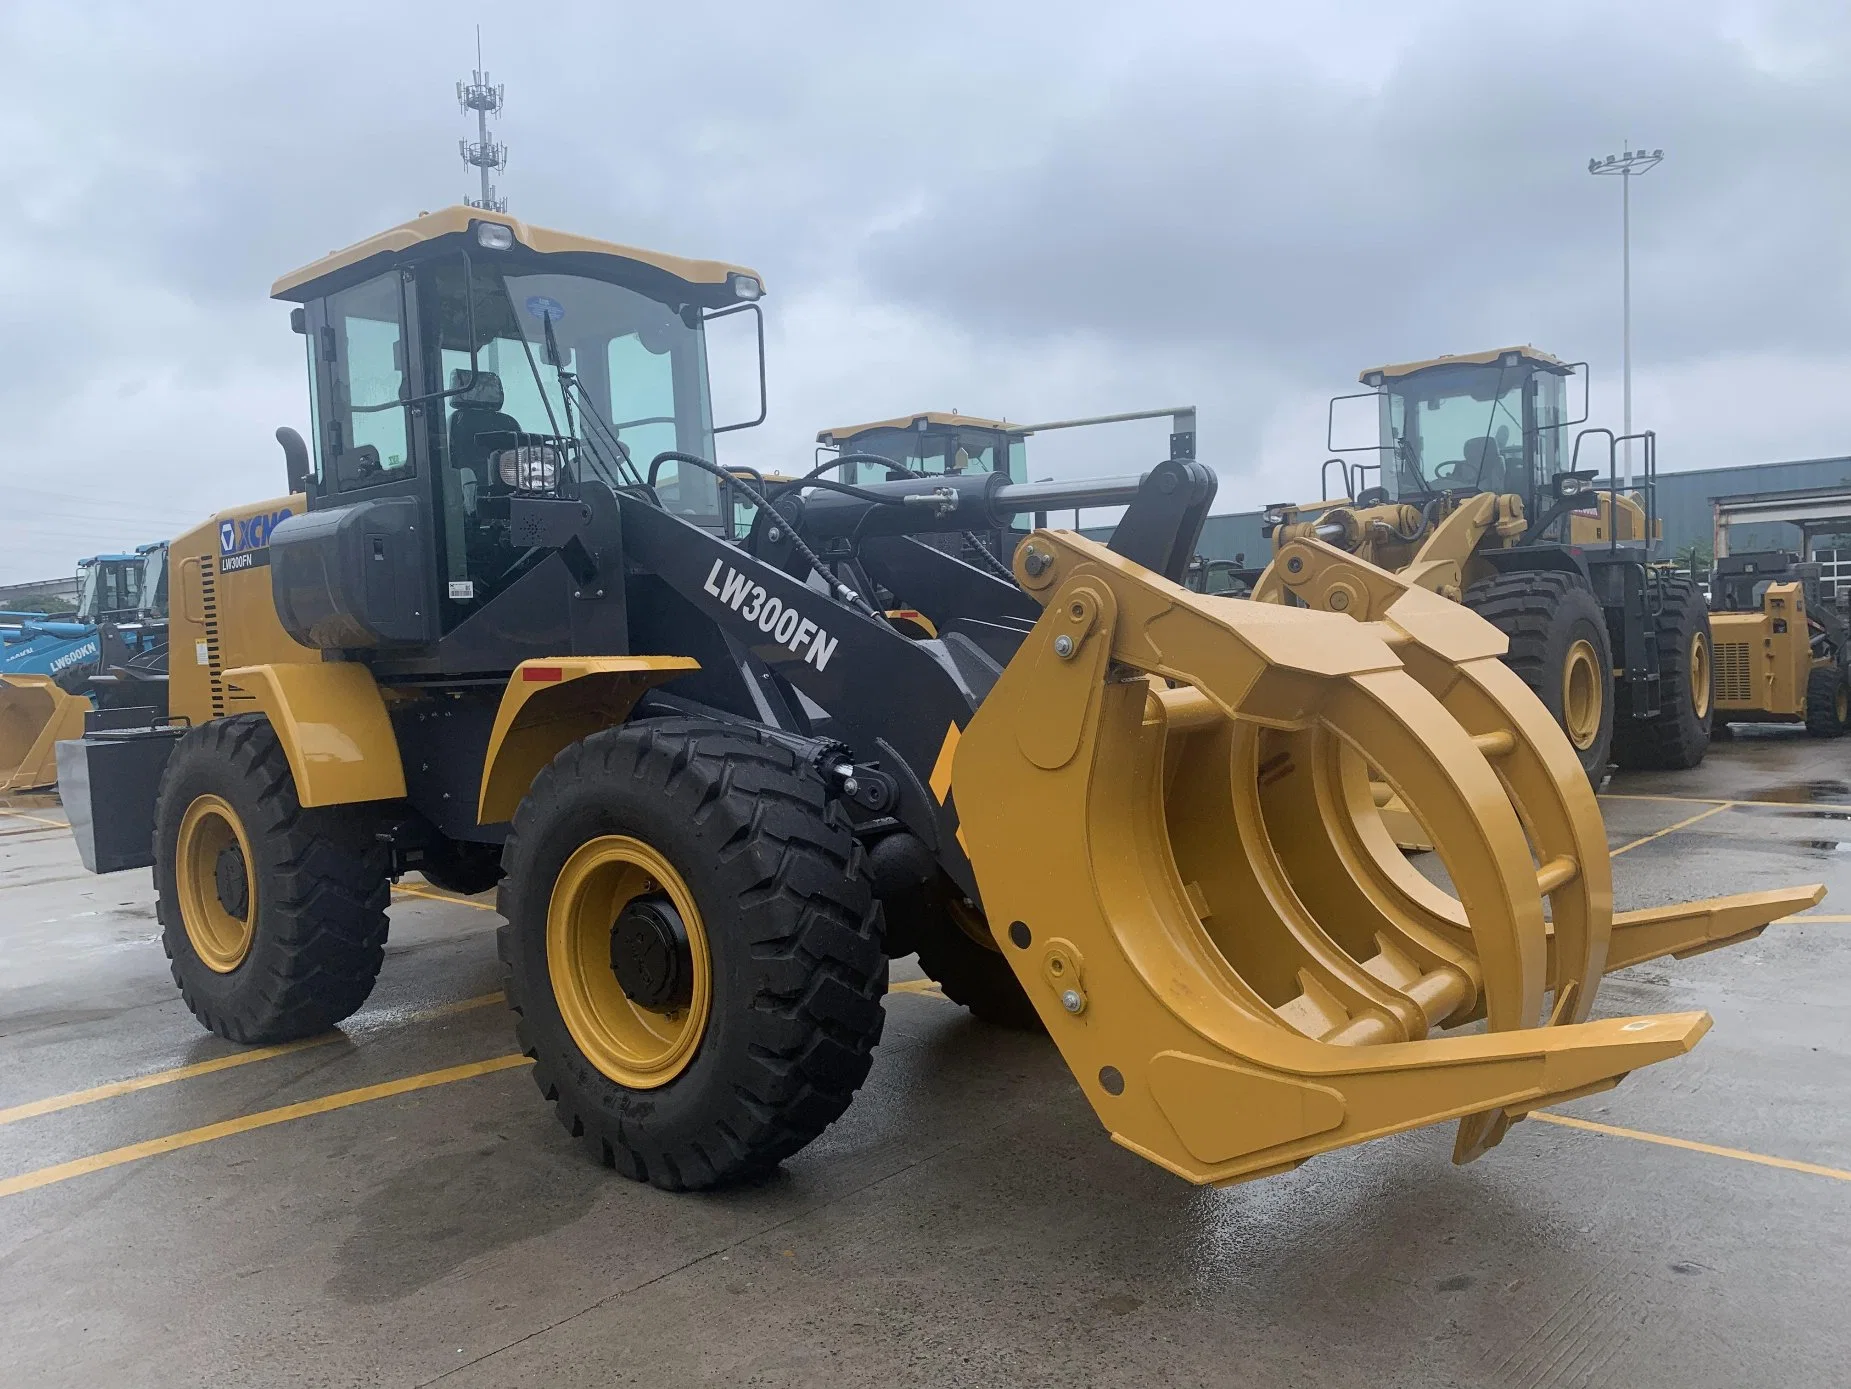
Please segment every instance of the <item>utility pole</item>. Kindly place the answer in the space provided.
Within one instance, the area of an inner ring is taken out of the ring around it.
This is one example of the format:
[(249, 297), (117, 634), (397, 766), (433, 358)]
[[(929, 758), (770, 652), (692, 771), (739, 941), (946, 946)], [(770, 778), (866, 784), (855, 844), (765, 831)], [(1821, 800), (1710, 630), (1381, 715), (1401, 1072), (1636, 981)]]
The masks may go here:
[(503, 87), (492, 83), (482, 64), (480, 25), (476, 28), (477, 66), (468, 82), (457, 82), (457, 99), (464, 114), (474, 111), (477, 119), (478, 137), (475, 141), (459, 140), (459, 151), (464, 162), (480, 171), (480, 197), (465, 199), (466, 205), (490, 211), (507, 212), (507, 200), (499, 197), (489, 175), (506, 170), (508, 147), (491, 139), (488, 128), (489, 115), (499, 116), (503, 105)]
[[(1630, 320), (1630, 182), (1654, 168), (1665, 157), (1662, 148), (1652, 151), (1627, 149), (1621, 156), (1609, 155), (1604, 159), (1590, 158), (1588, 165), (1589, 174), (1604, 176), (1619, 176), (1622, 182), (1622, 326), (1623, 436), (1630, 436), (1632, 431), (1631, 331)], [(1633, 444), (1629, 437), (1624, 446), (1624, 471), (1622, 487), (1630, 491), (1633, 480)]]

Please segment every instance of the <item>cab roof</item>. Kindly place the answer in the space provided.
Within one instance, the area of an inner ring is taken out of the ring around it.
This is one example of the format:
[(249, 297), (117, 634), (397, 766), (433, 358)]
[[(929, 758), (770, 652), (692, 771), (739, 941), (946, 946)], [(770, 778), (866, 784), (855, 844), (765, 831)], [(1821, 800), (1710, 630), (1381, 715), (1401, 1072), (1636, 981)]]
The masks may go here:
[(821, 430), (817, 436), (817, 443), (825, 445), (840, 445), (871, 432), (882, 430), (909, 430), (929, 426), (944, 428), (965, 427), (1011, 433), (1020, 431), (1022, 427), (1008, 422), (964, 415), (957, 412), (929, 411), (873, 422)]
[(1359, 373), (1358, 381), (1366, 385), (1378, 385), (1385, 381), (1399, 379), (1436, 367), (1460, 365), (1492, 365), (1510, 353), (1559, 374), (1566, 375), (1572, 372), (1572, 366), (1528, 344), (1490, 349), (1482, 352), (1444, 355), (1429, 359), (1371, 367)]
[(642, 266), (706, 293), (693, 296), (702, 301), (731, 302), (737, 297), (728, 288), (734, 276), (764, 283), (755, 270), (723, 262), (686, 258), (539, 227), (501, 213), (460, 205), (430, 212), (327, 255), (274, 281), (270, 297), (298, 303), (381, 272), (414, 250), (451, 238), (463, 246), (475, 224), (487, 222), (510, 227), (517, 246), (547, 256), (559, 255), (608, 262), (610, 267)]

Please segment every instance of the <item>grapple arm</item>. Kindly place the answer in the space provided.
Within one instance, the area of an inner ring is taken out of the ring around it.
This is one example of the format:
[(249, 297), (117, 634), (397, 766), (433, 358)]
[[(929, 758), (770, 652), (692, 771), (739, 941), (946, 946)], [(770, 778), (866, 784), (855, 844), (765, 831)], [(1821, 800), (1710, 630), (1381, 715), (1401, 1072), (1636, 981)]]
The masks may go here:
[[(1498, 724), (1507, 689), (1495, 630), (1428, 592), (1380, 625), (1325, 611), (1196, 596), (1074, 534), (1038, 532), (1016, 554), (1017, 579), (1046, 606), (1041, 620), (961, 736), (951, 781), (964, 839), (996, 939), (1101, 1119), (1119, 1142), (1195, 1182), (1232, 1181), (1283, 1169), (1325, 1150), (1452, 1117), (1466, 1117), (1454, 1155), (1465, 1161), (1496, 1143), (1511, 1120), (1537, 1107), (1613, 1085), (1632, 1069), (1688, 1051), (1710, 1026), (1704, 1013), (1585, 1022), (1612, 925), (1609, 863), (1592, 798), (1544, 807), (1543, 789), (1579, 767), (1540, 730), (1527, 739)], [(1430, 828), (1455, 897), (1408, 868), (1381, 828), (1369, 782), (1372, 767)], [(1437, 1029), (1483, 1017), (1484, 1033), (1436, 1037)], [(1374, 601), (1366, 585), (1352, 588), (1350, 601)]]

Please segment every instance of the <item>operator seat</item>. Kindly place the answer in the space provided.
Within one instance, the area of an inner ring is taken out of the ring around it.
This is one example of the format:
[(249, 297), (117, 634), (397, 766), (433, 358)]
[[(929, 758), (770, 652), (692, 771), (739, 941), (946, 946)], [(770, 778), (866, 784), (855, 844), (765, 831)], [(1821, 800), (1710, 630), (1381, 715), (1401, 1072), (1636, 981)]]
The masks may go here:
[(1463, 451), (1462, 480), (1471, 479), (1472, 485), (1482, 491), (1500, 493), (1507, 491), (1504, 464), (1498, 441), (1488, 435), (1465, 440)]
[(504, 392), (498, 374), (482, 370), (475, 373), (472, 385), (468, 368), (457, 368), (452, 373), (452, 390), (468, 385), (468, 389), (456, 397), (448, 429), (448, 459), (450, 468), (456, 472), (465, 513), (474, 514), (477, 492), (496, 490), (500, 482), (490, 463), (490, 455), (514, 444), (513, 438), (497, 437), (519, 434), (520, 423), (502, 410)]

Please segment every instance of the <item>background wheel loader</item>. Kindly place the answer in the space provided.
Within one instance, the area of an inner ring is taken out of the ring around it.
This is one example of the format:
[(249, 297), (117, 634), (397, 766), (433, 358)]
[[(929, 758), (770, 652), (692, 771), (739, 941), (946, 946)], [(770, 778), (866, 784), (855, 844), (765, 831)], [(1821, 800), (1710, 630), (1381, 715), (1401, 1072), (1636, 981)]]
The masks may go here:
[(56, 743), (82, 735), (86, 713), (95, 707), (163, 705), (166, 658), (166, 542), (141, 546), (134, 554), (99, 555), (78, 562), (79, 598), (77, 610), (68, 616), (21, 613), (0, 615), (14, 620), (0, 626), (0, 793), (48, 787), (56, 782)]
[[(995, 473), (848, 482), (821, 476), (768, 497), (745, 470), (714, 466), (704, 333), (762, 291), (753, 271), (603, 243), (460, 206), (420, 217), (279, 280), (311, 362), (312, 441), (284, 432), (288, 494), (220, 514), (175, 541), (170, 718), (139, 729), (97, 729), (58, 748), (68, 808), (85, 864), (101, 871), (151, 865), (175, 981), (201, 1023), (237, 1041), (274, 1041), (326, 1029), (361, 1005), (382, 962), (389, 879), (419, 867), (438, 882), (499, 877), (500, 947), (518, 1037), (559, 1120), (601, 1160), (665, 1188), (711, 1187), (776, 1164), (835, 1120), (868, 1074), (890, 957), (915, 951), (970, 1003), (1042, 1025), (1113, 1140), (1193, 1182), (1239, 1181), (1378, 1135), (1457, 1117), (1460, 1161), (1492, 1147), (1514, 1118), (1688, 1050), (1710, 1025), (1704, 1013), (1593, 1020), (1599, 978), (1624, 963), (1726, 945), (1820, 898), (1817, 886), (1616, 915), (1601, 818), (1571, 748), (1501, 656), (1505, 639), (1465, 608), (1313, 540), (1285, 547), (1298, 604), (1230, 603), (1182, 587), (1216, 477), (1193, 459), (1169, 459), (1140, 476), (1037, 489)], [(1125, 505), (1110, 545), (1039, 528), (1013, 551), (1008, 581), (919, 539), (1003, 527), (1023, 511)], [(1450, 892), (1411, 871), (1383, 831), (1368, 781), (1370, 765), (1433, 827)], [(750, 533), (732, 536), (733, 496), (754, 503)], [(925, 614), (936, 636), (888, 620), (890, 608)]]
[[(1193, 459), (1196, 455), (1196, 411), (1192, 405), (1023, 424), (946, 412), (929, 411), (861, 424), (828, 428), (817, 433), (816, 465), (807, 476), (833, 476), (848, 482), (996, 473), (1017, 484), (1030, 483), (1028, 439), (1037, 434), (1163, 418), (1171, 422), (1166, 458)], [(925, 540), (1006, 578), (1006, 559), (1031, 526), (1046, 527), (1050, 518), (1046, 504), (987, 531)], [(1035, 500), (1034, 488), (1052, 488), (1047, 495), (1060, 496), (1061, 485), (1045, 478), (1024, 494), (1026, 500)]]
[[(1566, 382), (1586, 365), (1565, 363), (1531, 347), (1515, 347), (1368, 369), (1359, 378), (1372, 391), (1331, 401), (1332, 434), (1343, 402), (1371, 401), (1377, 417), (1374, 466), (1326, 462), (1324, 479), (1338, 466), (1348, 495), (1314, 503), (1274, 505), (1265, 516), (1276, 550), (1300, 538), (1318, 538), (1469, 606), (1506, 634), (1509, 663), (1560, 724), (1596, 784), (1612, 759), (1625, 768), (1690, 768), (1701, 762), (1709, 740), (1711, 631), (1702, 591), (1693, 581), (1652, 562), (1660, 530), (1656, 514), (1656, 440), (1649, 431), (1627, 440), (1604, 430), (1583, 430), (1565, 459), (1562, 431), (1582, 422), (1568, 415)], [(1637, 492), (1625, 492), (1613, 481), (1618, 450), (1635, 441), (1642, 450), (1643, 472)], [(1610, 482), (1597, 488), (1596, 452)]]
[(1714, 635), (1715, 720), (1720, 728), (1734, 722), (1801, 722), (1814, 737), (1837, 738), (1851, 731), (1851, 638), (1841, 617), (1821, 591), (1819, 565), (1802, 562), (1791, 552), (1774, 551), (1719, 557), (1711, 574), (1711, 622)]

